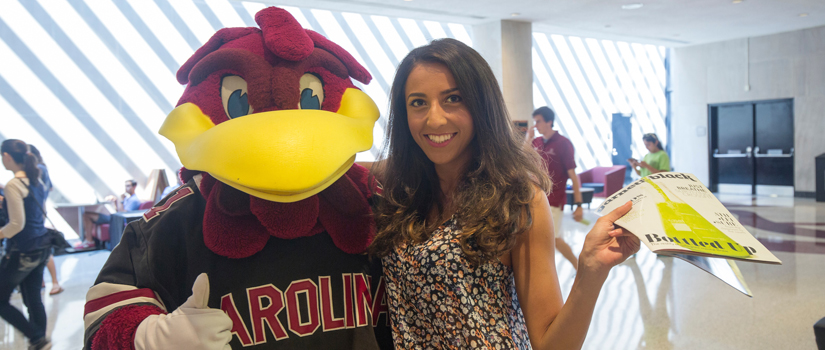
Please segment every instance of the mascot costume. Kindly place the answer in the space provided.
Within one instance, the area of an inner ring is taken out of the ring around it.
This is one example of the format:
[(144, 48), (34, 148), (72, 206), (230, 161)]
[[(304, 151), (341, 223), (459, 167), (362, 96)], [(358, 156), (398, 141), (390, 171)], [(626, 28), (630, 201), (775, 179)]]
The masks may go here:
[(367, 170), (354, 164), (355, 154), (372, 147), (372, 131), (380, 113), (371, 98), (354, 86), (349, 77), (366, 84), (372, 77), (348, 52), (316, 32), (303, 29), (287, 11), (275, 7), (262, 10), (254, 17), (260, 28), (221, 28), (177, 71), (178, 82), (188, 84), (177, 106), (166, 119), (159, 133), (171, 140), (184, 167), (180, 176), (186, 183), (126, 228), (118, 246), (114, 249), (87, 296), (84, 313), (86, 349), (365, 349), (392, 348), (380, 264), (370, 261), (365, 252), (375, 232), (370, 209), (372, 186)]

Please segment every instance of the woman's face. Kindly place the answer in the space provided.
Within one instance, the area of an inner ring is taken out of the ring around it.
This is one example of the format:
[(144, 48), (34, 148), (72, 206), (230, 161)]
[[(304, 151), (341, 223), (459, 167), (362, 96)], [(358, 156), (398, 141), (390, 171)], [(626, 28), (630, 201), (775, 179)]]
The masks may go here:
[(433, 163), (437, 165), (450, 165), (461, 166), (467, 163), (471, 156), (470, 142), (473, 138), (473, 120), (451, 73), (445, 65), (438, 63), (429, 63), (425, 62), (415, 66), (408, 77), (405, 87), (406, 108), (409, 129), (415, 141)]
[(644, 144), (646, 148), (649, 152), (654, 153), (659, 151), (658, 147), (657, 147), (655, 142), (654, 142), (643, 140)]
[(3, 152), (2, 155), (2, 161), (3, 165), (7, 170), (11, 170), (11, 164), (16, 164), (13, 159), (9, 153)]

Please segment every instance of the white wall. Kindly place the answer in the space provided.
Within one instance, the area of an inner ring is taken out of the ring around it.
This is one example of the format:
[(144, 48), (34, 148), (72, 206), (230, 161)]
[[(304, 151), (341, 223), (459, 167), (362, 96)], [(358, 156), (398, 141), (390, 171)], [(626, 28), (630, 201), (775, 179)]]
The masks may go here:
[[(825, 152), (825, 26), (808, 29), (766, 36), (678, 48), (674, 49), (672, 72), (672, 164), (677, 171), (692, 172), (707, 184), (709, 178), (708, 159), (708, 137), (708, 125), (707, 104), (787, 98), (794, 98), (795, 152), (795, 191), (811, 192), (815, 190), (814, 157)], [(749, 81), (750, 90), (746, 91), (745, 86)]]

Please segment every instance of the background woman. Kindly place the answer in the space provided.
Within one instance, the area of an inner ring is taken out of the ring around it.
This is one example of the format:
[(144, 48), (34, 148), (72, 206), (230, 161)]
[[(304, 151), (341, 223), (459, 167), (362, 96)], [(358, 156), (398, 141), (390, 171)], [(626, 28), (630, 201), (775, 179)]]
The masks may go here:
[[(14, 172), (14, 177), (6, 184), (3, 203), (9, 218), (7, 224), (0, 229), (0, 237), (7, 239), (7, 252), (0, 263), (0, 317), (22, 332), (31, 342), (30, 350), (50, 349), (51, 345), (45, 335), (47, 323), (45, 310), (41, 299), (40, 290), (43, 279), (43, 271), (49, 256), (46, 239), (46, 231), (42, 209), (47, 192), (39, 181), (39, 172), (35, 155), (30, 152), (27, 144), (23, 141), (10, 139), (2, 142), (0, 149), (2, 156), (2, 162), (6, 169)], [(19, 310), (9, 304), (12, 291), (18, 284), (29, 315), (28, 321)]]
[(643, 141), (646, 149), (650, 152), (645, 156), (641, 162), (631, 157), (628, 161), (638, 175), (642, 177), (656, 173), (670, 171), (670, 163), (669, 158), (661, 142), (655, 133), (648, 133), (643, 136)]
[(370, 252), (381, 257), (387, 281), (387, 295), (396, 348), (516, 348), (559, 349), (580, 348), (583, 343), (598, 295), (610, 269), (638, 250), (639, 240), (612, 223), (631, 208), (628, 204), (598, 220), (585, 240), (578, 271), (568, 301), (564, 305), (555, 267), (554, 235), (549, 205), (545, 192), (549, 184), (539, 165), (538, 154), (523, 147), (511, 129), (499, 86), (489, 66), (476, 51), (456, 40), (442, 39), (412, 51), (400, 64), (392, 86), (387, 158), (376, 166), (383, 188), (376, 210), (377, 234)]
[[(40, 180), (45, 189), (46, 193), (45, 197), (47, 200), (49, 193), (53, 188), (48, 169), (39, 151), (35, 146), (30, 144), (29, 148), (31, 152), (37, 159), (37, 167), (40, 171)], [(52, 288), (49, 293), (49, 295), (57, 295), (65, 290), (61, 287), (57, 278), (57, 274), (56, 267), (53, 256), (50, 251), (50, 255), (46, 266), (50, 274), (52, 282)], [(44, 209), (45, 207), (45, 199), (44, 201)]]

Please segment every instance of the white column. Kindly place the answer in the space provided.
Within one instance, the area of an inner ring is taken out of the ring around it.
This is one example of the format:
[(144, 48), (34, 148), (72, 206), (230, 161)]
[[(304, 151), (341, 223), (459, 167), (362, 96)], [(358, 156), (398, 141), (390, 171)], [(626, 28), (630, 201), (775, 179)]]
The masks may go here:
[(501, 88), (508, 111), (512, 120), (527, 120), (532, 126), (533, 97), (532, 86), (533, 82), (532, 61), (532, 25), (528, 22), (503, 20), (473, 26), (474, 36), (474, 47), (485, 59), (491, 67)]

